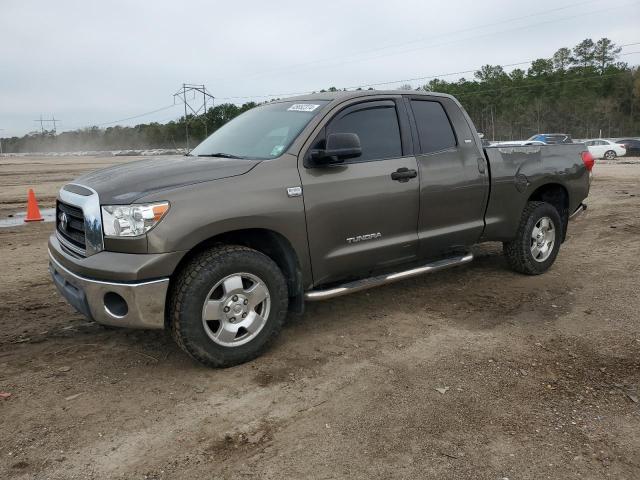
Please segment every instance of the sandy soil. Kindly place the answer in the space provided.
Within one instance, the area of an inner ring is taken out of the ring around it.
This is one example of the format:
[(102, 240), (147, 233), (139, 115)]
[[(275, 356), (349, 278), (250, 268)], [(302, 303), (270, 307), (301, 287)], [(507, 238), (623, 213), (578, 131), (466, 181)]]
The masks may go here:
[[(0, 229), (0, 391), (12, 394), (0, 403), (0, 478), (273, 478), (602, 479), (639, 479), (640, 472), (640, 162), (597, 164), (588, 212), (571, 224), (568, 237), (553, 268), (543, 276), (529, 277), (509, 272), (496, 243), (477, 247), (478, 259), (468, 266), (309, 306), (303, 318), (291, 319), (273, 350), (250, 364), (223, 370), (208, 370), (192, 362), (161, 332), (109, 330), (87, 322), (61, 299), (47, 277), (46, 244), (52, 223)], [(34, 185), (44, 206), (52, 206), (57, 188), (83, 171), (130, 158), (0, 159), (0, 217), (23, 205), (26, 188)]]

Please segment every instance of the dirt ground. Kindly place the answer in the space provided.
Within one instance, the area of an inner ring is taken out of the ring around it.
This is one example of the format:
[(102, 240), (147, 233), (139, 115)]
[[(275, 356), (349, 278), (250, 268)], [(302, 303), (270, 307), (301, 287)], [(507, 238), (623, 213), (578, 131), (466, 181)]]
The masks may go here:
[[(466, 266), (329, 301), (310, 304), (304, 317), (290, 319), (279, 341), (266, 355), (248, 364), (224, 370), (209, 370), (188, 359), (163, 332), (108, 330), (86, 321), (61, 299), (48, 278), (46, 241), (52, 222), (0, 229), (0, 391), (12, 394), (0, 403), (0, 478), (116, 478), (139, 479), (198, 478), (304, 478), (571, 479), (640, 479), (640, 160), (597, 163), (588, 212), (573, 222), (555, 265), (548, 273), (534, 278), (509, 272), (497, 243), (476, 247), (477, 260)], [(52, 207), (58, 187), (81, 172), (128, 158), (1, 158), (0, 163), (0, 219), (22, 208), (28, 186), (34, 186), (43, 207)]]

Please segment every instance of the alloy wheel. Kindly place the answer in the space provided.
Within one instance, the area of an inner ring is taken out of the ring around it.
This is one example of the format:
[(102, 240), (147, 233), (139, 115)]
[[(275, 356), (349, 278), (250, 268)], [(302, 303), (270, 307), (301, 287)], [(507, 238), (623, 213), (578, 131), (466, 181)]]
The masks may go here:
[(552, 253), (555, 242), (555, 226), (552, 220), (548, 217), (544, 216), (538, 220), (533, 229), (531, 235), (531, 243), (530, 245), (531, 253), (535, 261), (540, 262), (546, 261)]
[(265, 282), (253, 274), (245, 273), (234, 273), (217, 282), (206, 297), (202, 311), (202, 320), (205, 331), (212, 341), (220, 345), (228, 347), (235, 347), (248, 343), (257, 336), (267, 322), (271, 303), (270, 294)]

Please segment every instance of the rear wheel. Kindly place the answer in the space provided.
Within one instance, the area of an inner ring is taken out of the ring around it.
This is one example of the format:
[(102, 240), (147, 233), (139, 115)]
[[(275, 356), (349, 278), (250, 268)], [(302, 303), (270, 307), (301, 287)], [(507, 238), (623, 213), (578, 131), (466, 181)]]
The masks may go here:
[(559, 250), (561, 242), (563, 225), (559, 213), (551, 204), (544, 202), (528, 202), (522, 214), (516, 237), (513, 241), (503, 243), (503, 249), (509, 266), (515, 271), (526, 274), (535, 275), (545, 272), (554, 262)]
[(615, 159), (617, 155), (615, 151), (611, 150), (607, 151), (606, 151), (604, 155), (604, 158), (610, 160)]
[(207, 366), (224, 367), (235, 365), (251, 360), (261, 354), (280, 332), (286, 315), (288, 300), (286, 283), (283, 274), (273, 260), (259, 252), (242, 246), (220, 246), (196, 255), (181, 271), (172, 290), (169, 311), (172, 333), (179, 346), (192, 357)]

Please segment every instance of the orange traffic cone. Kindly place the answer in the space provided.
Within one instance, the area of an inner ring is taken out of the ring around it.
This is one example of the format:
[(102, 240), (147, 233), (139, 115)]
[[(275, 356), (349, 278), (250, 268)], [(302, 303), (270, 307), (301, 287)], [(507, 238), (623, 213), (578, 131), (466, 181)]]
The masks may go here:
[(41, 214), (38, 205), (33, 189), (29, 189), (28, 193), (27, 214), (24, 221), (27, 222), (39, 221), (43, 221), (44, 219)]

